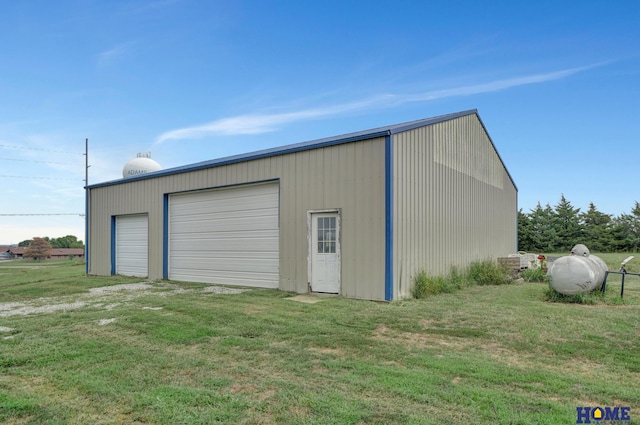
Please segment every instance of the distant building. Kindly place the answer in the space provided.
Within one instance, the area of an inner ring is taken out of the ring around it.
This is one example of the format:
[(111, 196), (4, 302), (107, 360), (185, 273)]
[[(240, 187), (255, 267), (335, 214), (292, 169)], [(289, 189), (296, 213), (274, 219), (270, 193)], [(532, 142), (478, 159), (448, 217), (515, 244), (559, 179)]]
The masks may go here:
[[(50, 254), (47, 259), (57, 260), (76, 259), (84, 259), (84, 249), (68, 248), (52, 248)], [(2, 251), (0, 258), (9, 259), (24, 259), (24, 253), (27, 248), (23, 247), (8, 247), (7, 249)]]
[(84, 249), (80, 248), (81, 249), (75, 248), (52, 248), (51, 253), (48, 259), (56, 260), (75, 259), (84, 259)]
[(10, 256), (9, 249), (13, 246), (9, 245), (0, 245), (0, 260), (5, 260), (10, 259)]
[(88, 245), (87, 272), (94, 275), (132, 275), (152, 278), (270, 288), (300, 293), (312, 292), (341, 294), (346, 297), (375, 300), (392, 300), (410, 297), (413, 277), (421, 268), (431, 275), (448, 273), (452, 265), (463, 266), (475, 261), (505, 256), (517, 250), (517, 189), (476, 110), (471, 110), (338, 136), (152, 172), (89, 186), (87, 223)]
[(23, 257), (24, 252), (26, 248), (24, 247), (10, 247), (7, 252), (9, 253), (9, 258), (12, 259), (22, 259)]

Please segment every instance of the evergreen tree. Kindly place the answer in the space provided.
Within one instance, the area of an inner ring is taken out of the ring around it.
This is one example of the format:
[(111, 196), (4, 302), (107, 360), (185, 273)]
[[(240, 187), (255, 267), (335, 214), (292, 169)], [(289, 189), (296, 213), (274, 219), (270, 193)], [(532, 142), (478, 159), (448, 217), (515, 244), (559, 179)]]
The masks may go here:
[(555, 227), (558, 239), (555, 247), (555, 251), (569, 251), (575, 244), (580, 243), (583, 235), (583, 226), (579, 212), (581, 208), (574, 208), (568, 200), (562, 194), (559, 202), (555, 207), (554, 227)]
[(539, 202), (535, 209), (531, 211), (529, 215), (531, 234), (531, 246), (530, 250), (541, 252), (555, 252), (559, 243), (557, 232), (555, 225), (555, 213), (548, 203), (543, 210)]
[(636, 201), (634, 206), (632, 209), (631, 214), (623, 214), (613, 219), (613, 229), (614, 243), (617, 251), (637, 252), (640, 248), (640, 204)]
[(518, 250), (525, 251), (535, 250), (533, 243), (532, 236), (532, 229), (530, 217), (520, 209), (518, 212)]
[(640, 252), (640, 203), (636, 200), (630, 214), (622, 214), (616, 217), (599, 211), (591, 201), (587, 212), (581, 213), (579, 208), (574, 208), (568, 200), (562, 195), (557, 205), (552, 209), (548, 204), (543, 208), (540, 203), (528, 213), (518, 210), (518, 249), (523, 251), (547, 253), (554, 253), (567, 252), (577, 243), (582, 243), (588, 246), (593, 252)]
[(584, 225), (583, 242), (591, 251), (598, 252), (606, 252), (615, 250), (612, 226), (613, 219), (610, 215), (598, 211), (593, 202), (590, 202), (588, 211), (581, 216)]

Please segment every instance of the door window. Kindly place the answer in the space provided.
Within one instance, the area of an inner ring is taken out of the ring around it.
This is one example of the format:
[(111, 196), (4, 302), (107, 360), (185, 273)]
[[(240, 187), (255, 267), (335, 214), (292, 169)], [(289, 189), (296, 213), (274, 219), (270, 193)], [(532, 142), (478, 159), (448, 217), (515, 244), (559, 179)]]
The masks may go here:
[(317, 217), (317, 247), (318, 253), (336, 253), (336, 217)]

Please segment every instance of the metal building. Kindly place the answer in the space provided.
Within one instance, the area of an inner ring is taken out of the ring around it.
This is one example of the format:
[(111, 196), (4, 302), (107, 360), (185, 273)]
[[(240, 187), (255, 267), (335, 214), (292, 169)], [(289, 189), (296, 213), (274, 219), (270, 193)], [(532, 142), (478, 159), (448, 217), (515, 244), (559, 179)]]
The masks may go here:
[(386, 127), (198, 163), (89, 186), (87, 192), (88, 273), (96, 275), (121, 274), (173, 280), (273, 288), (300, 293), (314, 292), (335, 293), (348, 297), (373, 300), (398, 300), (410, 296), (412, 276), (422, 268), (431, 274), (447, 273), (451, 265), (465, 265), (473, 261), (499, 257), (517, 250), (517, 189), (475, 109)]

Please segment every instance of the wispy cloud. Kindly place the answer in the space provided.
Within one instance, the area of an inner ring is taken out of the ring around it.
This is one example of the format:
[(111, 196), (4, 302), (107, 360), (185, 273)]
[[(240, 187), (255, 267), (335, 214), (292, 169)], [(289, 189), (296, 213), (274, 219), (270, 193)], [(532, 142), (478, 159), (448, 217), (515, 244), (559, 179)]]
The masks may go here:
[(341, 113), (362, 110), (382, 104), (382, 99), (388, 96), (383, 96), (359, 102), (293, 112), (270, 114), (250, 114), (233, 117), (225, 118), (201, 125), (168, 131), (162, 134), (156, 139), (155, 143), (161, 143), (168, 140), (197, 139), (213, 135), (241, 135), (260, 134), (275, 131), (284, 124), (334, 115)]
[(131, 43), (124, 43), (105, 51), (98, 54), (98, 62), (99, 66), (105, 66), (110, 64), (114, 62), (119, 58), (127, 54), (130, 49)]
[(515, 87), (546, 82), (563, 79), (578, 73), (603, 65), (602, 63), (551, 72), (504, 79), (480, 84), (462, 86), (411, 94), (392, 94), (380, 95), (359, 101), (320, 108), (315, 108), (293, 112), (266, 114), (249, 114), (220, 119), (201, 125), (168, 131), (157, 137), (155, 143), (160, 143), (170, 140), (197, 139), (217, 135), (239, 135), (260, 134), (275, 131), (281, 126), (285, 124), (335, 115), (343, 113), (362, 111), (368, 109), (377, 109), (395, 107), (412, 102), (422, 102), (445, 98), (461, 96), (467, 96), (504, 90)]
[(465, 96), (499, 91), (520, 86), (547, 82), (562, 79), (586, 70), (591, 69), (602, 64), (593, 65), (552, 72), (505, 79), (479, 84), (445, 89), (410, 95), (397, 96), (398, 103), (402, 103), (433, 100), (450, 97)]

